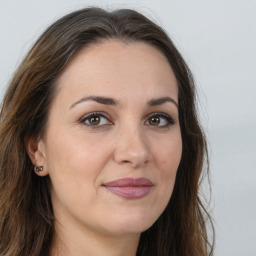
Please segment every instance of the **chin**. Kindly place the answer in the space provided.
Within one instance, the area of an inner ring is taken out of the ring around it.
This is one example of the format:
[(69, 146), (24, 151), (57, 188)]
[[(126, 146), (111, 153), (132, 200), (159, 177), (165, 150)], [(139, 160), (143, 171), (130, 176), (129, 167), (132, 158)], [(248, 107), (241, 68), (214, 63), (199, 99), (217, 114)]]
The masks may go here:
[(121, 234), (128, 233), (141, 233), (148, 229), (154, 224), (158, 217), (146, 215), (146, 214), (141, 215), (137, 214), (132, 214), (128, 216), (121, 216), (117, 218), (113, 219), (113, 223), (112, 227), (108, 227), (113, 230), (113, 233), (117, 233)]

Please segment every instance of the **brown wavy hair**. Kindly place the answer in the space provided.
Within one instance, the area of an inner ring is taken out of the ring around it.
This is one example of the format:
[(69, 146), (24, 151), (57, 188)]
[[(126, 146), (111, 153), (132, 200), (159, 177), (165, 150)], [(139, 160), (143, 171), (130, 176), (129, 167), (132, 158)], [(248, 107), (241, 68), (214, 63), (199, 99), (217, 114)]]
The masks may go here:
[(178, 84), (179, 117), (183, 144), (182, 158), (178, 170), (174, 190), (170, 201), (161, 216), (149, 229), (142, 233), (137, 252), (137, 256), (200, 256), (213, 255), (213, 245), (207, 235), (207, 220), (212, 224), (210, 216), (203, 205), (199, 196), (199, 190), (202, 174), (208, 173), (208, 161), (206, 141), (197, 117), (195, 88), (191, 72), (180, 54), (164, 30), (138, 12), (128, 9), (122, 9), (109, 12), (99, 8), (92, 7), (79, 10), (71, 13), (59, 19), (46, 30), (37, 41), (22, 62), (13, 77), (6, 92), (2, 103), (0, 117), (0, 256), (42, 256), (49, 255), (54, 233), (54, 218), (49, 190), (49, 178), (35, 175), (32, 164), (26, 152), (24, 140), (30, 137), (43, 137), (49, 110), (56, 91), (55, 81), (68, 63), (81, 48), (109, 39), (119, 40), (123, 42), (143, 42), (155, 47), (166, 56), (175, 74)]

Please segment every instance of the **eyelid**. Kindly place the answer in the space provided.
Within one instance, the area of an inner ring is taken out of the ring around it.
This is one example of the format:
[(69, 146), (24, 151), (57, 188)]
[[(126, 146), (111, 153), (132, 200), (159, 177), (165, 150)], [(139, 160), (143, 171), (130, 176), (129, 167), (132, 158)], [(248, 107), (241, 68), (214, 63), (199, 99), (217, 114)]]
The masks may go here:
[[(79, 118), (79, 123), (81, 123), (81, 124), (93, 129), (98, 129), (103, 128), (109, 125), (112, 125), (113, 123), (113, 122), (109, 120), (111, 120), (111, 116), (105, 112), (97, 111), (95, 112), (91, 112), (82, 116), (83, 117)], [(99, 116), (104, 118), (108, 120), (109, 124), (99, 125), (90, 125), (85, 123), (85, 121), (91, 117), (93, 117), (94, 116)]]
[[(84, 115), (80, 118), (79, 119), (79, 123), (89, 128), (94, 129), (106, 128), (107, 126), (115, 124), (111, 121), (112, 117), (107, 113), (102, 111), (95, 111)], [(172, 125), (176, 123), (176, 122), (169, 114), (162, 112), (153, 112), (148, 115), (147, 116), (145, 122), (146, 125), (151, 127), (155, 129), (163, 129), (168, 128)], [(97, 116), (105, 118), (108, 122), (107, 124), (103, 124), (97, 125), (88, 124), (85, 122), (94, 116)], [(166, 120), (167, 124), (163, 125), (154, 125), (147, 123), (151, 117), (158, 117), (163, 118)]]
[(167, 125), (161, 126), (155, 126), (148, 124), (149, 125), (153, 128), (158, 129), (162, 129), (167, 128), (176, 123), (176, 122), (169, 114), (162, 112), (154, 112), (150, 114), (147, 117), (146, 121), (147, 123), (149, 119), (153, 117), (160, 117), (165, 118), (168, 123)]

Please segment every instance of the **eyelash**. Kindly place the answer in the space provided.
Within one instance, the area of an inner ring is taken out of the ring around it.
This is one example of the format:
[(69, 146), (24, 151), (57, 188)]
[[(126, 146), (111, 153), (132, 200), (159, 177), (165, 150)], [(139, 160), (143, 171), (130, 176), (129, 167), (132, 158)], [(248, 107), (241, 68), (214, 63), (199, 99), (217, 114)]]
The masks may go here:
[[(79, 121), (82, 124), (90, 128), (95, 129), (99, 129), (104, 128), (107, 126), (112, 125), (114, 124), (110, 121), (111, 117), (108, 114), (100, 112), (91, 112), (93, 113), (89, 113), (82, 117)], [(151, 126), (155, 129), (164, 129), (168, 128), (176, 122), (167, 114), (162, 112), (156, 112), (151, 114), (147, 117), (146, 124), (146, 125)], [(159, 118), (159, 119), (163, 118), (167, 123), (167, 124), (159, 126), (151, 125), (148, 121), (152, 118)], [(94, 117), (98, 118), (99, 117), (100, 118), (99, 122), (103, 121), (101, 120), (102, 118), (106, 119), (108, 123), (99, 125), (98, 124), (94, 125), (87, 123), (86, 122), (92, 118), (96, 118)]]
[[(173, 118), (168, 115), (168, 114), (161, 112), (155, 112), (157, 113), (153, 113), (148, 116), (147, 121), (148, 123), (149, 121), (149, 119), (154, 118), (158, 118), (162, 119), (160, 118), (166, 119), (164, 120), (168, 123), (167, 124), (160, 126), (156, 126), (152, 125), (153, 128), (158, 129), (164, 129), (168, 128), (175, 123)], [(149, 123), (148, 125), (150, 125)]]
[[(80, 119), (80, 123), (90, 128), (94, 129), (98, 129), (103, 128), (109, 125), (112, 125), (113, 123), (109, 121), (111, 119), (110, 116), (105, 113), (99, 112), (91, 112), (93, 113), (89, 113), (84, 116)], [(105, 119), (107, 120), (108, 124), (100, 125), (93, 125), (85, 122), (92, 118), (94, 117), (106, 118)]]

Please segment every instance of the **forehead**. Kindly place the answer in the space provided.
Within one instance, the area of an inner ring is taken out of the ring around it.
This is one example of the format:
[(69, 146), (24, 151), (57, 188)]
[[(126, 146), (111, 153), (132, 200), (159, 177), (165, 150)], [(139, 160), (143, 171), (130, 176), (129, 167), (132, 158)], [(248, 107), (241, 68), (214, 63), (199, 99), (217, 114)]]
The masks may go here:
[(135, 95), (135, 91), (139, 95), (139, 90), (147, 97), (152, 98), (152, 95), (158, 96), (162, 96), (166, 94), (172, 94), (171, 96), (177, 99), (177, 84), (175, 76), (167, 59), (158, 49), (148, 44), (141, 42), (124, 43), (117, 40), (107, 40), (81, 49), (75, 57), (71, 61), (57, 80), (57, 85), (60, 91), (64, 90), (67, 92), (72, 90), (74, 94), (84, 93), (97, 94), (104, 94), (104, 96), (118, 97), (118, 95)]

